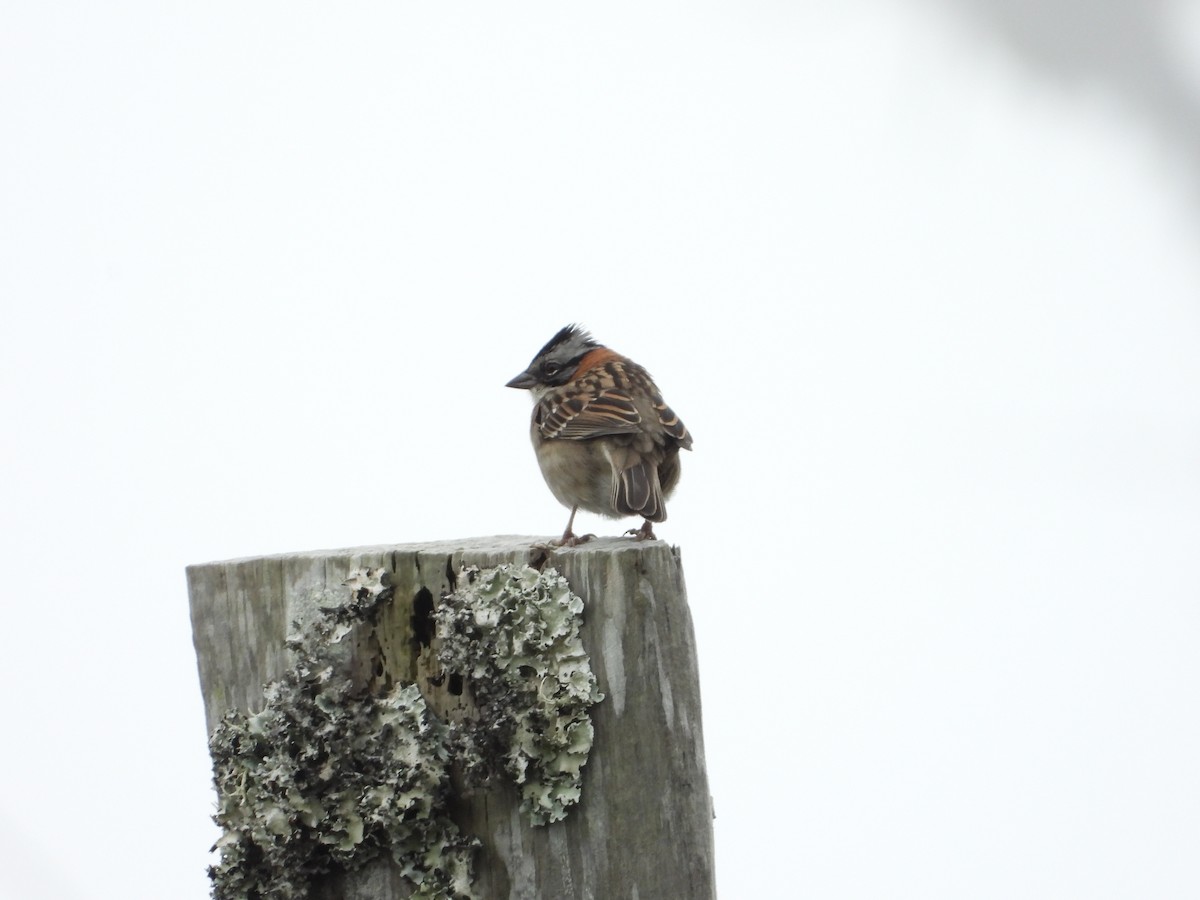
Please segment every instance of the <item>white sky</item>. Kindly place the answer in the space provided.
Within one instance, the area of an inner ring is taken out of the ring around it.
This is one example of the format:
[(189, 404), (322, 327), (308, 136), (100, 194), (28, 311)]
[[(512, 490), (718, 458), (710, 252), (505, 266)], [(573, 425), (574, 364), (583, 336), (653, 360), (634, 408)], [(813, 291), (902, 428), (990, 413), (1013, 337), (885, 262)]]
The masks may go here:
[[(1200, 252), (1195, 166), (1105, 87), (1056, 87), (944, 7), (889, 0), (801, 4), (338, 4), (12, 4), (0, 9), (0, 420), (5, 477), (0, 482), (7, 611), (0, 777), (0, 896), (70, 900), (204, 899), (212, 794), (183, 574), (186, 563), (271, 552), (500, 533), (558, 534), (567, 517), (542, 484), (526, 437), (528, 398), (502, 387), (559, 326), (575, 320), (648, 367), (697, 440), (661, 536), (682, 547), (699, 646), (721, 897), (895, 898), (1191, 898), (1200, 894), (1200, 602)], [(1200, 17), (1190, 15), (1171, 40), (1200, 52)], [(627, 527), (584, 518), (587, 531)]]

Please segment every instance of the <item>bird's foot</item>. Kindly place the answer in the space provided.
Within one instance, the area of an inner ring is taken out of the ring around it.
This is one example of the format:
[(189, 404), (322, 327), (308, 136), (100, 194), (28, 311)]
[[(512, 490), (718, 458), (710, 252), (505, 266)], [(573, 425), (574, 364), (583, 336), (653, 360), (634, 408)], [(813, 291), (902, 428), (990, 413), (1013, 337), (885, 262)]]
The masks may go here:
[(624, 533), (627, 535), (633, 535), (635, 540), (640, 541), (657, 539), (653, 531), (651, 521), (646, 519), (640, 529), (630, 529)]
[(550, 542), (551, 546), (557, 548), (568, 548), (578, 546), (596, 538), (596, 534), (588, 534), (580, 536), (568, 531), (560, 539)]
[(550, 546), (555, 548), (570, 547), (574, 547), (584, 543), (595, 538), (595, 534), (589, 534), (582, 536), (578, 536), (573, 533), (573, 524), (575, 516), (578, 510), (578, 505), (572, 508), (568, 523), (560, 540), (550, 542)]

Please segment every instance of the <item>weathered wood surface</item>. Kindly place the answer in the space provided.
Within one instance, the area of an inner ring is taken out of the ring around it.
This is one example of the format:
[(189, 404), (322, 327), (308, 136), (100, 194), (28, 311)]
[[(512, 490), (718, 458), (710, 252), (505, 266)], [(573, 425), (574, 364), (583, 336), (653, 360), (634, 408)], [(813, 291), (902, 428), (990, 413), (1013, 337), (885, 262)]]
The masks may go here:
[[(484, 842), (477, 860), (476, 893), (487, 900), (621, 900), (625, 898), (685, 900), (715, 897), (712, 810), (705, 769), (698, 674), (692, 626), (678, 551), (663, 542), (604, 539), (553, 553), (547, 564), (557, 569), (586, 602), (582, 639), (606, 699), (592, 710), (596, 738), (584, 775), (582, 802), (561, 822), (533, 828), (519, 812), (516, 788), (504, 783), (466, 797), (455, 815), (461, 827)], [(231, 705), (246, 710), (262, 708), (262, 683), (279, 676), (289, 663), (284, 640), (291, 621), (308, 619), (316, 597), (346, 595), (342, 583), (354, 569), (380, 566), (393, 573), (396, 599), (371, 633), (358, 635), (345, 663), (364, 683), (378, 679), (416, 682), (435, 711), (451, 718), (470, 698), (429, 682), (439, 670), (433, 649), (420, 641), (421, 604), (438, 601), (461, 566), (538, 562), (545, 553), (532, 548), (538, 538), (510, 537), (298, 553), (189, 566), (187, 571), (194, 635), (209, 730)], [(388, 900), (407, 896), (401, 880), (382, 865), (318, 885), (313, 897)]]

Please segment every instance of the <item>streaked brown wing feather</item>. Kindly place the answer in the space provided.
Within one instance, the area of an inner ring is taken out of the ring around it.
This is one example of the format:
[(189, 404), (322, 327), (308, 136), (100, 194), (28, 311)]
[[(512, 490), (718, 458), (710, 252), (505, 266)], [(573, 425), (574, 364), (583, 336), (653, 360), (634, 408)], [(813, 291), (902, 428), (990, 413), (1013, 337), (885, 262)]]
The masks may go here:
[(655, 408), (658, 414), (660, 423), (667, 435), (679, 442), (680, 446), (686, 449), (691, 449), (692, 439), (685, 425), (674, 411), (662, 401), (661, 397), (656, 397)]
[(675, 412), (666, 404), (661, 394), (655, 389), (652, 394), (653, 406), (664, 432), (670, 437), (678, 441), (681, 447), (691, 450), (692, 445), (692, 439), (686, 427)]
[(631, 397), (623, 391), (615, 389), (607, 389), (593, 396), (575, 395), (554, 403), (543, 401), (542, 414), (539, 419), (539, 427), (544, 437), (554, 439), (586, 440), (606, 435), (637, 433), (640, 429), (642, 419)]

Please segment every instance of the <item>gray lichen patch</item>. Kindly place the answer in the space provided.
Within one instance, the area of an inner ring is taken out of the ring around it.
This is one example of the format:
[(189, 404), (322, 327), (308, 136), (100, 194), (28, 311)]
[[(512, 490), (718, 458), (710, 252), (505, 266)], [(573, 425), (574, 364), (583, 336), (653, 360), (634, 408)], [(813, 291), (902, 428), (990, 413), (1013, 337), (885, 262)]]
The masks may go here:
[(472, 856), (479, 842), (461, 835), (447, 815), (449, 747), (447, 729), (433, 716), (415, 685), (398, 686), (382, 695), (370, 694), (339, 674), (337, 645), (356, 624), (374, 619), (389, 596), (376, 569), (352, 577), (349, 601), (328, 608), (322, 603), (307, 626), (288, 642), (295, 661), (282, 678), (265, 686), (265, 707), (257, 713), (228, 712), (209, 738), (218, 793), (219, 863), (210, 870), (216, 900), (303, 900), (314, 878), (333, 871), (354, 869), (390, 855), (419, 898), (470, 898)]
[(584, 602), (572, 593), (566, 580), (552, 568), (541, 572), (528, 566), (505, 565), (491, 569), (465, 568), (458, 578), (458, 590), (444, 595), (436, 614), (438, 657), (445, 673), (463, 675), (478, 711), (478, 719), (453, 725), (456, 754), (469, 780), (482, 784), (502, 771), (520, 786), (522, 810), (535, 825), (562, 820), (570, 806), (579, 801), (582, 771), (594, 741), (589, 709), (602, 698), (579, 635)]

